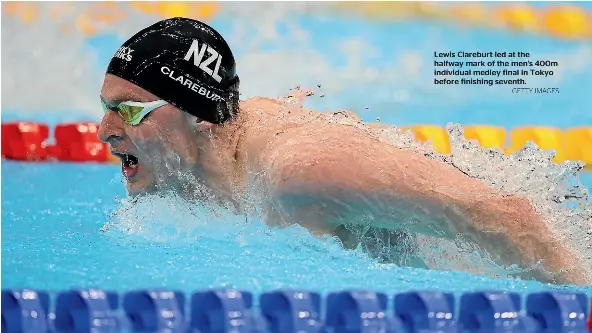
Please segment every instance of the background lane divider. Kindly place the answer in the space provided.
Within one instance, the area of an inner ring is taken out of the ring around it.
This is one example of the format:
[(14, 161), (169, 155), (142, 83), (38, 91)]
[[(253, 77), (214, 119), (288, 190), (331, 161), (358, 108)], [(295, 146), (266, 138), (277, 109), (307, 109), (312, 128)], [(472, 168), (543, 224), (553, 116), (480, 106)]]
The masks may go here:
[[(110, 153), (108, 145), (100, 141), (97, 136), (99, 124), (90, 122), (75, 122), (58, 124), (54, 129), (55, 145), (46, 144), (49, 137), (49, 128), (46, 124), (30, 122), (11, 122), (2, 124), (2, 158), (21, 161), (40, 161), (53, 160), (75, 162), (119, 163), (119, 159)], [(508, 131), (502, 127), (483, 125), (465, 125), (464, 130), (465, 139), (475, 140), (482, 146), (488, 148), (495, 147), (503, 149), (508, 154), (520, 149), (529, 141), (534, 142), (540, 148), (546, 150), (555, 150), (556, 154), (553, 160), (558, 163), (567, 160), (578, 160), (586, 163), (586, 168), (592, 169), (592, 126), (583, 126), (571, 128), (564, 131), (558, 128), (541, 126), (524, 126), (515, 128)], [(449, 155), (451, 149), (448, 134), (444, 127), (431, 124), (418, 124), (402, 127), (403, 131), (411, 131), (416, 140), (422, 142), (431, 142), (437, 152)], [(388, 127), (388, 124), (376, 124), (370, 123), (369, 125), (380, 128)]]
[(2, 157), (10, 160), (27, 161), (39, 161), (54, 160), (68, 162), (87, 162), (118, 163), (119, 159), (111, 154), (108, 145), (99, 140), (97, 134), (99, 125), (91, 122), (75, 122), (58, 124), (54, 130), (55, 144), (51, 145), (47, 144), (49, 130), (48, 125), (31, 122), (13, 122), (9, 123), (2, 123)]
[(435, 125), (415, 125), (411, 126), (406, 126), (402, 127), (402, 131), (406, 131), (409, 130), (413, 133), (416, 140), (422, 142), (426, 142), (431, 141), (432, 145), (436, 151), (445, 154), (450, 154), (450, 149), (449, 138), (448, 133), (445, 128)]
[[(589, 9), (569, 4), (557, 4), (541, 7), (525, 3), (500, 4), (482, 3), (466, 3), (444, 4), (429, 2), (338, 2), (332, 3), (331, 12), (364, 17), (375, 20), (383, 20), (393, 22), (415, 20), (425, 20), (433, 22), (450, 22), (469, 28), (507, 29), (512, 31), (569, 40), (583, 41), (592, 39), (592, 26), (590, 18), (592, 14)], [(131, 15), (139, 14), (145, 16), (167, 17), (180, 16), (209, 21), (219, 16), (223, 10), (223, 5), (216, 1), (184, 2), (175, 1), (157, 2), (140, 1), (127, 4), (104, 2), (97, 2), (84, 6), (74, 6), (69, 3), (53, 3), (48, 9), (31, 2), (9, 2), (2, 6), (2, 15), (19, 19), (24, 25), (47, 19), (62, 25), (64, 34), (71, 34), (73, 30), (90, 37), (109, 32), (109, 28), (123, 21)]]
[(557, 128), (547, 127), (540, 127), (528, 126), (526, 127), (521, 127), (513, 129), (511, 133), (511, 141), (510, 146), (507, 152), (512, 153), (522, 148), (529, 141), (536, 143), (539, 148), (545, 150), (554, 150), (555, 152), (554, 162), (559, 162), (564, 161), (564, 140), (563, 131)]
[(474, 125), (472, 126), (467, 126), (464, 130), (464, 135), (466, 139), (471, 140), (477, 140), (480, 145), (485, 148), (501, 148), (505, 147), (506, 138), (507, 136), (505, 128), (501, 127), (490, 126), (484, 125)]

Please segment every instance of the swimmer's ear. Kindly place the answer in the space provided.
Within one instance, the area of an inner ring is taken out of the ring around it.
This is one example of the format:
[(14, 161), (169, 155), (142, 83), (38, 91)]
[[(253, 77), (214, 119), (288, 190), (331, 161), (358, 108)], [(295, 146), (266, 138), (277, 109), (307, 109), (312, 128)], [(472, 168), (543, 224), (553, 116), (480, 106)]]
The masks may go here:
[(210, 130), (214, 125), (215, 124), (199, 119), (199, 117), (196, 121), (196, 129), (201, 132)]

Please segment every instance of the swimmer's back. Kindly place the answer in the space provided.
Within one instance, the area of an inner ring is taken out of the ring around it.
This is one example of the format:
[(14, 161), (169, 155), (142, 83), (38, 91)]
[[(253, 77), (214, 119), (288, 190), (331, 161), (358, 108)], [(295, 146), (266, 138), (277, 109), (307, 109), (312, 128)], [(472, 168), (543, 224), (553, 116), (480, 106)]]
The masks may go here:
[(378, 128), (382, 129), (387, 126), (369, 126), (364, 130), (357, 129), (347, 125), (361, 124), (361, 119), (355, 113), (345, 110), (323, 113), (301, 107), (302, 100), (296, 98), (292, 99), (277, 99), (262, 97), (252, 98), (241, 102), (240, 122), (245, 130), (241, 148), (252, 157), (257, 156), (276, 138), (284, 140), (293, 135), (299, 137), (306, 133), (315, 134), (314, 138), (322, 139), (316, 134), (347, 133), (360, 137), (369, 137), (370, 132), (379, 133), (374, 130)]

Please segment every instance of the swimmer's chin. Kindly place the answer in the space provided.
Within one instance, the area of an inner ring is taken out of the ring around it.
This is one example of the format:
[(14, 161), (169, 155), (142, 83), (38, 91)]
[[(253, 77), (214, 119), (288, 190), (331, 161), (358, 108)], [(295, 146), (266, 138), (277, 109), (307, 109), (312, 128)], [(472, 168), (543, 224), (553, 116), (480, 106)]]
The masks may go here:
[[(185, 193), (177, 187), (173, 186), (160, 186), (156, 184), (145, 185), (137, 183), (130, 183), (132, 182), (126, 184), (126, 189), (127, 193), (130, 198), (134, 199), (146, 196), (153, 196), (166, 197), (172, 195), (177, 195), (182, 197), (186, 197)], [(186, 196), (191, 198), (196, 199), (193, 196)]]
[(219, 196), (216, 193), (205, 186), (199, 186), (181, 185), (177, 182), (171, 180), (167, 185), (155, 184), (146, 185), (136, 182), (130, 182), (126, 183), (126, 190), (129, 198), (134, 202), (142, 197), (155, 196), (163, 198), (172, 196), (181, 198), (187, 201), (208, 205), (213, 205), (222, 206), (227, 208), (236, 209), (236, 203), (232, 200), (228, 200), (228, 198)]
[(147, 186), (143, 186), (139, 184), (135, 183), (128, 182), (126, 185), (126, 190), (129, 197), (135, 197), (152, 194), (159, 192), (159, 191), (156, 185)]

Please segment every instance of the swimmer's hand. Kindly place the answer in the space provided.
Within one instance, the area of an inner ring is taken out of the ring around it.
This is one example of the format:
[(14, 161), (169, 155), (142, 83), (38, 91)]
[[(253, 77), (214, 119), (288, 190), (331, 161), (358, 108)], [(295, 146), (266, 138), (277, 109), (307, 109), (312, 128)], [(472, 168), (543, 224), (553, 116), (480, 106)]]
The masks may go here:
[[(556, 239), (544, 221), (525, 198), (506, 196), (496, 192), (480, 181), (469, 177), (453, 167), (410, 150), (398, 149), (369, 135), (362, 129), (354, 127), (315, 123), (288, 130), (273, 138), (261, 155), (261, 162), (267, 171), (268, 187), (275, 202), (275, 207), (286, 219), (317, 231), (335, 230), (344, 223), (378, 223), (375, 221), (389, 221), (390, 225), (373, 225), (380, 228), (406, 229), (413, 233), (422, 233), (452, 239), (462, 235), (468, 238), (497, 258), (499, 264), (507, 266), (517, 264), (526, 269), (542, 265), (544, 269), (536, 269), (529, 274), (538, 280), (556, 283), (590, 284), (590, 277), (578, 258), (565, 244)], [(392, 225), (398, 220), (405, 224)]]

